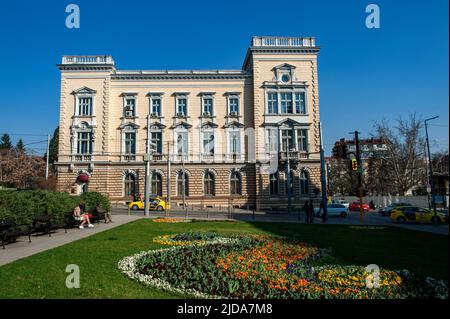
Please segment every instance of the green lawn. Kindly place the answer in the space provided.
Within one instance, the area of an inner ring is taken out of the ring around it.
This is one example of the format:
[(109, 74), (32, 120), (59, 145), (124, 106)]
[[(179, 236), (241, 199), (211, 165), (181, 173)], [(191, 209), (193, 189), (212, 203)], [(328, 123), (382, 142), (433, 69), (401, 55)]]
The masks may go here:
[[(146, 287), (123, 276), (117, 269), (117, 263), (121, 258), (143, 250), (148, 250), (160, 247), (152, 242), (153, 237), (165, 234), (177, 233), (192, 230), (227, 232), (256, 233), (296, 236), (310, 243), (333, 249), (334, 257), (327, 261), (336, 263), (364, 265), (373, 264), (394, 269), (404, 268), (424, 271), (427, 275), (448, 280), (449, 256), (449, 244), (447, 236), (390, 228), (380, 230), (352, 229), (348, 226), (334, 225), (311, 225), (287, 223), (206, 222), (182, 223), (175, 224), (157, 223), (147, 220), (139, 220), (101, 233), (0, 267), (0, 298), (179, 298), (183, 296)], [(65, 269), (68, 264), (76, 264), (80, 266), (81, 276), (81, 289), (68, 289), (65, 285), (66, 274)]]

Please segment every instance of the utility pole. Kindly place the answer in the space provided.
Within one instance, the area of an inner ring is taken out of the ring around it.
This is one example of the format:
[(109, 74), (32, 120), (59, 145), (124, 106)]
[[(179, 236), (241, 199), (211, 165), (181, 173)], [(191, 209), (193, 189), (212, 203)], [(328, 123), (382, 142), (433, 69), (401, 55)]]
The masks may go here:
[(431, 210), (431, 198), (430, 200), (431, 194), (431, 186), (429, 176), (429, 160), (427, 152), (427, 146), (425, 143), (424, 148), (424, 153), (426, 160), (426, 175), (428, 180), (427, 183), (427, 193), (428, 209)]
[(167, 162), (167, 200), (165, 208), (165, 209), (167, 213), (167, 207), (169, 206), (170, 208), (171, 198), (171, 162), (170, 145), (170, 141), (168, 141), (167, 144), (167, 153), (168, 151)]
[(291, 187), (290, 170), (290, 166), (289, 149), (289, 145), (287, 137), (288, 136), (284, 137), (286, 153), (286, 162), (287, 160), (286, 168), (287, 184), (286, 191), (288, 198), (288, 205), (287, 210), (288, 208), (288, 215), (291, 211)]
[(432, 164), (430, 149), (428, 133), (428, 130), (427, 121), (430, 121), (439, 117), (440, 116), (436, 116), (425, 120), (426, 141), (428, 154), (428, 161), (429, 181), (431, 189), (431, 203), (433, 208), (434, 214), (434, 220), (436, 220), (437, 214), (435, 196), (435, 190), (433, 177)]
[(322, 129), (322, 125), (320, 121), (319, 123), (320, 145), (320, 150), (321, 172), (321, 178), (322, 198), (323, 214), (322, 221), (325, 222), (327, 221), (327, 201), (328, 203), (327, 196), (327, 186), (325, 172), (325, 162), (323, 144)]
[(360, 213), (360, 222), (363, 223), (364, 208), (363, 207), (363, 199), (362, 178), (362, 171), (363, 169), (361, 159), (359, 143), (359, 132), (355, 130), (354, 134), (356, 153), (356, 157), (358, 169), (358, 191), (359, 195)]
[(50, 140), (50, 136), (48, 133), (47, 138), (47, 143), (46, 160), (46, 164), (45, 179), (48, 180), (49, 170), (49, 152)]
[(146, 153), (144, 156), (144, 160), (146, 164), (145, 169), (145, 193), (144, 212), (145, 216), (149, 216), (149, 204), (150, 182), (150, 158), (151, 154), (150, 141), (150, 115), (147, 115), (147, 140)]

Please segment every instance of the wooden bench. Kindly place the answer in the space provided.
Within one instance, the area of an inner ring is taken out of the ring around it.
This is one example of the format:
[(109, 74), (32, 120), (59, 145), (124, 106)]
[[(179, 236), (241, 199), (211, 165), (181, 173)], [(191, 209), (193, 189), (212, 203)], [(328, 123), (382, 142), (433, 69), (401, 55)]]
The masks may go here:
[(50, 238), (51, 236), (51, 231), (54, 229), (60, 227), (53, 222), (53, 218), (52, 216), (47, 214), (43, 214), (38, 216), (33, 219), (33, 222), (29, 232), (30, 242), (31, 240), (31, 235), (34, 234), (48, 234)]
[(10, 244), (8, 243), (16, 242), (17, 238), (21, 236), (28, 235), (29, 239), (29, 241), (31, 241), (30, 236), (30, 231), (28, 230), (21, 230), (17, 229), (17, 224), (15, 220), (11, 219), (2, 219), (4, 220), (0, 220), (0, 241), (4, 250), (5, 248), (5, 244)]

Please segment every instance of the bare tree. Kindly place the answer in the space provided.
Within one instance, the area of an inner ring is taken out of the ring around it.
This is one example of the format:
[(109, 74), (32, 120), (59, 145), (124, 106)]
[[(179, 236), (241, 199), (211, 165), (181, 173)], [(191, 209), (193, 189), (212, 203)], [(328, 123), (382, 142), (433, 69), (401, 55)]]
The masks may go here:
[(386, 165), (380, 171), (380, 175), (391, 176), (394, 189), (400, 195), (404, 195), (407, 191), (416, 186), (424, 185), (426, 178), (426, 165), (424, 157), (424, 146), (425, 140), (421, 131), (423, 124), (414, 114), (410, 114), (408, 119), (398, 118), (393, 126), (388, 120), (383, 120), (375, 123), (374, 127), (375, 135), (382, 139), (387, 147), (386, 156), (384, 159)]

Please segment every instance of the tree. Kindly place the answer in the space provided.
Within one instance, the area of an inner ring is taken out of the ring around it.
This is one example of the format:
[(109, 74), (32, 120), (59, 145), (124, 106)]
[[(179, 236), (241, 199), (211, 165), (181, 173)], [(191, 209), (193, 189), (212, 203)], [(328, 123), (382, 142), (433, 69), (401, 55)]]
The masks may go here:
[(388, 120), (383, 120), (374, 124), (374, 132), (376, 136), (380, 137), (387, 147), (386, 155), (384, 158), (386, 165), (380, 172), (380, 176), (386, 174), (392, 181), (394, 190), (400, 195), (404, 195), (409, 190), (425, 183), (426, 177), (426, 169), (424, 157), (424, 152), (425, 140), (421, 132), (423, 126), (422, 121), (416, 118), (416, 114), (410, 114), (408, 119), (398, 118), (393, 126)]
[(0, 149), (8, 149), (8, 150), (12, 148), (12, 145), (10, 137), (7, 133), (6, 133), (2, 135), (0, 139)]
[(24, 144), (22, 139), (19, 139), (16, 145), (16, 148), (15, 149), (19, 152), (25, 153), (25, 149)]
[[(59, 137), (59, 127), (57, 127), (54, 132), (52, 138), (50, 139), (49, 146), (49, 164), (52, 171), (55, 172), (55, 168), (54, 163), (57, 161), (58, 157)], [(44, 154), (44, 158), (46, 158), (46, 154)]]

